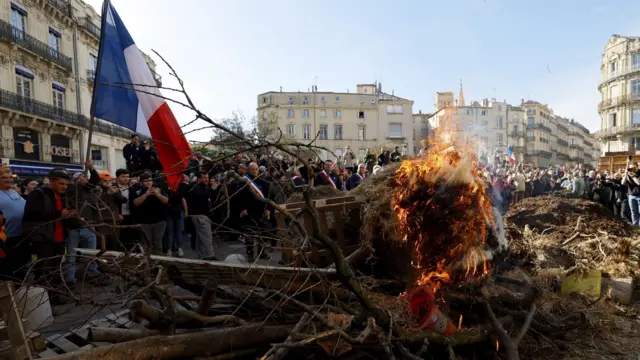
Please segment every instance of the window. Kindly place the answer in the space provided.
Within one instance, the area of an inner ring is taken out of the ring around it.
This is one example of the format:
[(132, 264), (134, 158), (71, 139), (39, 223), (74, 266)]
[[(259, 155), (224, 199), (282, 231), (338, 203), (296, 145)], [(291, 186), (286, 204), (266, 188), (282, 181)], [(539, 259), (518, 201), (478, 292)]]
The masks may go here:
[(334, 138), (337, 140), (342, 140), (342, 125), (334, 125)]
[(335, 97), (335, 102), (338, 103), (340, 102), (340, 97), (338, 96)]
[(474, 128), (473, 123), (468, 123), (466, 124), (465, 125), (464, 130), (468, 132), (472, 132)]
[(358, 140), (365, 140), (366, 138), (366, 126), (364, 125), (358, 125)]
[(389, 123), (388, 126), (388, 138), (401, 138), (405, 136), (403, 134), (402, 123)]
[(310, 114), (309, 109), (304, 109), (303, 112), (303, 118), (309, 118), (310, 116)]
[(483, 130), (487, 130), (488, 128), (488, 121), (483, 121), (481, 124), (481, 129)]
[(617, 125), (617, 113), (611, 113), (613, 114), (609, 114), (611, 125), (611, 127), (616, 127)]
[(289, 104), (293, 104), (294, 100), (292, 96), (289, 96), (288, 98), (288, 102)]
[(288, 109), (287, 117), (290, 118), (294, 118), (295, 114), (294, 116), (294, 110), (292, 109)]
[(341, 110), (335, 110), (334, 113), (334, 117), (337, 118), (341, 118)]
[(502, 146), (503, 144), (503, 134), (498, 134), (497, 139), (497, 144), (498, 146)]
[(95, 145), (91, 145), (91, 158), (93, 165), (97, 168), (104, 169), (108, 169), (108, 148), (100, 146)]
[(320, 116), (322, 117), (326, 117), (326, 110), (322, 109), (321, 111), (320, 109)]
[(402, 114), (403, 112), (403, 105), (399, 104), (400, 105), (387, 105), (387, 113), (390, 114)]
[(18, 29), (20, 31), (14, 31), (13, 35), (20, 39), (24, 39), (25, 34), (26, 30), (26, 22), (27, 24), (26, 18), (27, 12), (11, 2), (11, 8), (12, 26)]
[(534, 137), (534, 132), (530, 130), (529, 129), (526, 133), (527, 138), (531, 138), (533, 137), (534, 139), (535, 135)]
[(502, 106), (500, 105), (498, 105), (498, 111), (502, 111)]
[(326, 101), (326, 100), (325, 96), (321, 96), (321, 100), (319, 100), (323, 103), (327, 102)]
[(637, 69), (640, 68), (640, 53), (636, 53), (632, 55), (632, 67), (633, 69)]
[[(631, 112), (631, 119), (632, 124), (640, 124), (640, 109), (632, 109)], [(613, 126), (615, 126), (614, 124)]]
[(617, 100), (618, 92), (618, 86), (616, 85), (610, 87), (610, 99), (615, 100)]
[(21, 96), (27, 99), (31, 99), (32, 95), (32, 79), (24, 74), (16, 74), (16, 92)]
[(61, 34), (55, 30), (51, 28), (49, 28), (49, 43), (50, 51), (51, 55), (57, 57), (59, 53), (60, 50)]
[(514, 125), (513, 128), (514, 135), (515, 134), (519, 133), (518, 132), (518, 125)]
[(617, 62), (611, 62), (610, 65), (610, 75), (614, 75), (616, 74), (617, 66)]
[(639, 79), (635, 79), (631, 81), (631, 94), (634, 95), (640, 95), (640, 81)]
[(364, 119), (365, 117), (365, 112), (363, 111), (359, 111), (358, 114), (358, 118), (360, 119)]
[(304, 96), (303, 100), (303, 104), (308, 104), (309, 100), (308, 102), (308, 96)]
[(328, 137), (327, 132), (327, 125), (320, 125), (319, 138), (321, 140), (327, 140)]
[(287, 135), (294, 136), (295, 134), (295, 124), (288, 124), (287, 127)]
[(488, 137), (485, 136), (480, 138), (481, 140), (484, 144), (488, 144)]
[(311, 126), (308, 124), (304, 124), (303, 127), (303, 139), (307, 140), (311, 139)]
[(528, 115), (535, 115), (536, 112), (535, 109), (531, 108), (527, 108), (526, 113)]
[(361, 97), (360, 100), (360, 101), (361, 106), (364, 102), (364, 98)]
[[(95, 74), (95, 73), (97, 66), (97, 58), (95, 55), (91, 54), (89, 56), (89, 70), (91, 74)], [(263, 99), (263, 103), (266, 103), (267, 101), (267, 97), (264, 97)]]
[(527, 120), (527, 128), (533, 128), (535, 122), (535, 118), (531, 117), (528, 117)]
[(64, 96), (64, 92), (58, 89), (54, 88), (52, 91), (53, 102), (53, 106), (57, 109), (58, 113), (61, 114), (65, 108), (64, 104), (65, 102)]
[(486, 116), (488, 112), (486, 111), (488, 110), (481, 110), (481, 114), (482, 116)]
[(501, 116), (499, 117), (498, 118), (498, 122), (497, 120), (498, 125), (498, 129), (503, 129), (503, 117)]
[(630, 139), (630, 149), (634, 149), (635, 150), (640, 149), (640, 137), (633, 137), (631, 138)]
[(472, 115), (472, 110), (470, 109), (466, 109), (465, 113), (467, 114), (465, 115)]

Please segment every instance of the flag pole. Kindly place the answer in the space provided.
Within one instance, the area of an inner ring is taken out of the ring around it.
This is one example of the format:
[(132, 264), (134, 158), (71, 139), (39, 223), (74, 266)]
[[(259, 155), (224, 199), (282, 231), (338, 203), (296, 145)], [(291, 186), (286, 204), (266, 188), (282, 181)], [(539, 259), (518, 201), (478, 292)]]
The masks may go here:
[(100, 33), (100, 37), (96, 67), (94, 76), (94, 85), (90, 109), (90, 118), (88, 135), (87, 140), (87, 147), (86, 151), (85, 162), (91, 160), (91, 147), (94, 128), (95, 116), (95, 111), (97, 92), (99, 85), (101, 63), (103, 48), (103, 40), (105, 36), (105, 32), (107, 21), (107, 17), (110, 0), (104, 0), (102, 8)]

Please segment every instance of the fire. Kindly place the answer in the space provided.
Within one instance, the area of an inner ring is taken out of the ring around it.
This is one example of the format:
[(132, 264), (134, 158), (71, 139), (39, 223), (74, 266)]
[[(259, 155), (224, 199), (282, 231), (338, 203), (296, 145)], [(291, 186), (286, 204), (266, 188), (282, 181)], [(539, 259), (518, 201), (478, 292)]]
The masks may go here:
[(415, 285), (431, 287), (434, 292), (447, 285), (482, 278), (489, 270), (484, 248), (489, 229), (494, 225), (492, 205), (483, 173), (476, 165), (475, 146), (469, 144), (462, 148), (451, 142), (451, 136), (441, 136), (437, 134), (431, 138), (431, 145), (422, 157), (404, 161), (396, 172), (397, 185), (393, 198), (393, 207), (398, 223), (399, 239), (409, 243), (413, 251), (413, 266), (420, 271)]

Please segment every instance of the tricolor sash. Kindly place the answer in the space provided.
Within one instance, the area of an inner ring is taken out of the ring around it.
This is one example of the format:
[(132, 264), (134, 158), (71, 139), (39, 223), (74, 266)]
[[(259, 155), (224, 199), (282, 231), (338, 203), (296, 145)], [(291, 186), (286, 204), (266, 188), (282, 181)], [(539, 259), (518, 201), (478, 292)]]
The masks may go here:
[(337, 188), (334, 182), (327, 173), (323, 170), (320, 173), (325, 179), (329, 184), (331, 186), (335, 189), (337, 189)]
[(243, 177), (246, 178), (248, 181), (249, 179), (249, 185), (252, 190), (258, 197), (263, 198), (265, 197), (260, 189), (247, 174)]

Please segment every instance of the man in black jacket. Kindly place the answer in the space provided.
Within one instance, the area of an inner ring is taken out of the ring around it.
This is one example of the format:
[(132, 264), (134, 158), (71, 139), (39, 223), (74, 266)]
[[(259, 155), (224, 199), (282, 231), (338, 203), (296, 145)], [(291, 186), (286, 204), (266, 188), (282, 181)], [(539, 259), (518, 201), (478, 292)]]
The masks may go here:
[(358, 171), (351, 176), (348, 181), (349, 183), (347, 189), (349, 190), (353, 190), (357, 188), (363, 180), (365, 175), (365, 165), (363, 164), (359, 164), (357, 169)]
[(243, 178), (247, 181), (243, 181), (238, 200), (242, 206), (243, 209), (240, 214), (241, 222), (241, 227), (249, 261), (253, 263), (256, 251), (262, 258), (267, 256), (262, 250), (262, 242), (260, 237), (268, 233), (269, 229), (269, 222), (271, 215), (271, 209), (262, 199), (269, 199), (269, 184), (258, 176), (259, 166), (254, 162), (249, 164), (247, 173)]
[[(65, 252), (65, 219), (76, 215), (76, 212), (68, 207), (65, 194), (69, 184), (70, 176), (64, 168), (55, 168), (48, 173), (49, 184), (37, 189), (29, 194), (26, 201), (22, 225), (24, 239), (31, 244), (31, 253), (37, 256), (38, 261), (34, 267), (37, 282), (48, 284), (59, 284), (62, 275), (56, 271), (60, 266), (61, 257)], [(63, 303), (71, 300), (55, 296), (50, 292), (49, 297), (53, 303)]]
[(121, 211), (122, 207), (128, 200), (121, 192), (119, 187), (112, 182), (114, 180), (108, 172), (101, 172), (100, 179), (99, 205), (98, 222), (106, 225), (97, 228), (100, 234), (104, 235), (106, 241), (107, 249), (114, 250), (119, 249), (119, 243), (118, 239), (119, 233), (118, 229), (113, 227), (121, 223)]
[(123, 155), (126, 161), (127, 169), (130, 173), (134, 173), (140, 170), (141, 161), (140, 156), (139, 138), (137, 134), (132, 134), (130, 143), (124, 146), (123, 151)]
[(165, 193), (160, 189), (154, 186), (152, 175), (145, 172), (140, 177), (141, 188), (134, 192), (136, 193), (132, 203), (135, 208), (134, 217), (136, 221), (142, 228), (147, 240), (151, 246), (151, 251), (156, 255), (163, 255), (163, 239), (166, 226), (166, 218), (168, 199)]
[(212, 206), (218, 195), (218, 185), (215, 181), (210, 185), (209, 175), (205, 172), (200, 172), (197, 179), (197, 183), (190, 188), (186, 196), (188, 215), (191, 219), (194, 225), (196, 236), (196, 250), (200, 259), (209, 260), (218, 260), (215, 256), (216, 251), (219, 245), (217, 239), (214, 241), (212, 230), (212, 222), (210, 218)]
[(334, 175), (332, 170), (334, 165), (331, 160), (326, 160), (324, 163), (324, 169), (315, 175), (314, 186), (330, 186), (335, 189), (342, 190), (342, 182), (339, 177)]

